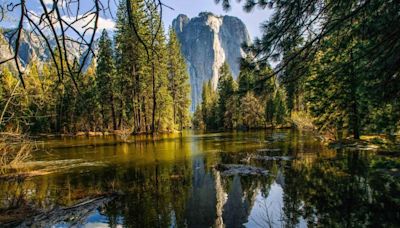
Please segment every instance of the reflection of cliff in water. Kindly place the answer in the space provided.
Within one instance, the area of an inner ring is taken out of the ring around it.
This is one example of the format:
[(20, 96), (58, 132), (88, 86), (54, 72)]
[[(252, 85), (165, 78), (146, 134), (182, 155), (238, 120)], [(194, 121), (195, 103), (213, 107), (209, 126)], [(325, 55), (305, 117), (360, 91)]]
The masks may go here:
[[(361, 224), (367, 227), (400, 227), (399, 204), (399, 194), (400, 186), (398, 177), (387, 175), (373, 166), (379, 157), (372, 153), (366, 152), (337, 151), (320, 148), (319, 143), (300, 135), (288, 132), (275, 138), (285, 138), (291, 140), (263, 145), (248, 140), (255, 137), (263, 138), (269, 134), (259, 134), (242, 133), (231, 137), (215, 134), (199, 137), (130, 144), (119, 144), (98, 148), (77, 148), (61, 150), (48, 157), (49, 162), (62, 159), (72, 161), (79, 159), (88, 160), (97, 155), (96, 160), (103, 162), (104, 166), (72, 168), (51, 174), (13, 181), (0, 181), (0, 227), (4, 225), (4, 221), (17, 220), (27, 223), (38, 213), (45, 213), (58, 208), (72, 208), (64, 217), (60, 216), (45, 218), (41, 222), (50, 226), (61, 223), (67, 227), (80, 223), (90, 226), (101, 224), (113, 227), (120, 225), (130, 227), (268, 227), (271, 223), (274, 226), (295, 227), (315, 226), (319, 227), (357, 227)], [(296, 158), (292, 161), (250, 161), (249, 165), (266, 168), (270, 175), (263, 177), (247, 177), (241, 176), (225, 177), (213, 168), (216, 164), (240, 164), (244, 157), (263, 148), (277, 148), (281, 150), (267, 156), (292, 156)], [(116, 198), (98, 207), (95, 203), (83, 209), (75, 206), (81, 202), (114, 192), (118, 193)], [(11, 210), (17, 212), (14, 218)]]
[(198, 156), (193, 159), (192, 167), (193, 169), (192, 183), (192, 187), (189, 194), (190, 196), (188, 200), (185, 214), (186, 214), (187, 223), (188, 227), (210, 227), (214, 224), (216, 213), (216, 193), (214, 183), (214, 179), (211, 173), (206, 170), (204, 159), (202, 156)]
[(234, 176), (232, 183), (231, 188), (228, 194), (228, 198), (226, 203), (224, 206), (223, 215), (223, 219), (225, 223), (226, 227), (242, 227), (242, 224), (246, 223), (251, 209), (252, 202), (248, 200), (248, 199), (243, 191), (239, 176)]
[(242, 227), (247, 221), (253, 205), (256, 196), (259, 191), (259, 184), (252, 179), (246, 180), (238, 176), (230, 177), (221, 177), (220, 172), (207, 166), (207, 159), (201, 155), (193, 159), (193, 168), (192, 187), (190, 191), (186, 212), (187, 225), (190, 227)]

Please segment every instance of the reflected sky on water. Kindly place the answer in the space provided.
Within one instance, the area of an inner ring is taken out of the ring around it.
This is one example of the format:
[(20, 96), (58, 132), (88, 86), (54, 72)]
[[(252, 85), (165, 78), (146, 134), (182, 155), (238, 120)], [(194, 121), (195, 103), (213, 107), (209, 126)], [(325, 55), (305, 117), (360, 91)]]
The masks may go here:
[[(86, 200), (116, 192), (108, 199), (75, 210), (71, 208), (63, 211), (61, 216), (24, 217), (19, 225), (67, 227), (74, 226), (95, 227), (291, 227), (319, 226), (324, 227), (356, 227), (399, 226), (399, 178), (386, 175), (371, 169), (371, 163), (376, 157), (375, 152), (332, 150), (324, 146), (310, 133), (291, 130), (218, 133), (202, 133), (190, 132), (160, 136), (154, 139), (148, 136), (131, 137), (131, 143), (126, 143), (112, 136), (100, 138), (71, 138), (47, 140), (42, 143), (42, 150), (36, 153), (32, 162), (25, 167), (27, 171), (33, 171), (41, 175), (18, 181), (0, 181), (1, 221), (6, 221), (5, 209), (12, 208), (16, 211), (48, 211), (63, 207), (68, 208)], [(269, 171), (269, 176), (225, 176), (213, 167), (218, 164), (244, 164), (264, 168)], [(293, 157), (292, 161), (266, 161), (246, 160), (250, 154)], [(264, 151), (269, 148), (281, 151)], [(12, 214), (7, 214), (9, 221)]]

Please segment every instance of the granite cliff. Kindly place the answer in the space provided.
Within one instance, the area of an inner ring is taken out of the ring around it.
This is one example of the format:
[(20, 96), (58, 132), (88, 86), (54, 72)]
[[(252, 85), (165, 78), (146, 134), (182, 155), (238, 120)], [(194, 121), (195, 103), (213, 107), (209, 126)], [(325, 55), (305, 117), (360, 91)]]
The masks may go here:
[(190, 19), (185, 15), (180, 15), (174, 20), (172, 25), (181, 43), (182, 52), (186, 60), (190, 77), (192, 106), (190, 111), (194, 111), (195, 107), (201, 102), (202, 85), (206, 82), (211, 80), (213, 88), (216, 90), (219, 76), (218, 70), (226, 60), (227, 61), (235, 79), (239, 76), (240, 58), (244, 57), (244, 53), (240, 46), (244, 43), (250, 43), (250, 37), (246, 27), (240, 19), (230, 16), (217, 16), (211, 13), (200, 13), (197, 17)]

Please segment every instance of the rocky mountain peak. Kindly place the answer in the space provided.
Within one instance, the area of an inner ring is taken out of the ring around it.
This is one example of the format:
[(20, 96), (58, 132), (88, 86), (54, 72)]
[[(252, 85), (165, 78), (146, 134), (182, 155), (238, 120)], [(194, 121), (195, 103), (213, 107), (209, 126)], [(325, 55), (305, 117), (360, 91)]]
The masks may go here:
[(187, 62), (188, 67), (188, 71), (190, 75), (192, 105), (191, 109), (193, 112), (195, 108), (201, 101), (202, 87), (204, 83), (210, 80), (214, 89), (216, 89), (218, 83), (219, 75), (218, 71), (225, 61), (227, 61), (235, 79), (238, 77), (240, 69), (240, 58), (244, 57), (244, 53), (240, 46), (244, 43), (250, 43), (250, 37), (246, 27), (240, 19), (230, 16), (218, 16), (209, 12), (202, 12), (196, 17), (190, 19), (185, 15), (179, 15), (173, 22), (173, 26), (181, 43), (182, 52)]
[(173, 22), (172, 26), (178, 31), (183, 32), (184, 27), (187, 25), (190, 20), (191, 19), (187, 18), (189, 17), (183, 14), (180, 14)]
[[(41, 37), (32, 32), (28, 30), (22, 30), (20, 41), (20, 45), (18, 55), (18, 57), (22, 67), (26, 67), (30, 62), (34, 61), (38, 61), (38, 63), (42, 64), (50, 60), (51, 56), (50, 51), (45, 42)], [(15, 51), (15, 44), (16, 36), (14, 35), (15, 29), (5, 29), (0, 31), (0, 59), (7, 59), (13, 56), (13, 54)], [(85, 45), (81, 45), (76, 42), (72, 42), (73, 38), (68, 38), (65, 43), (67, 52), (69, 57), (71, 61), (76, 59), (82, 64), (83, 59), (83, 55), (89, 51)], [(92, 54), (89, 54), (89, 57), (85, 63), (84, 70), (89, 66), (93, 58)], [(49, 39), (49, 43), (53, 51), (57, 46), (55, 39)], [(97, 41), (95, 41), (93, 45), (94, 45), (94, 50), (97, 50)], [(8, 66), (14, 69), (13, 64), (8, 64)]]

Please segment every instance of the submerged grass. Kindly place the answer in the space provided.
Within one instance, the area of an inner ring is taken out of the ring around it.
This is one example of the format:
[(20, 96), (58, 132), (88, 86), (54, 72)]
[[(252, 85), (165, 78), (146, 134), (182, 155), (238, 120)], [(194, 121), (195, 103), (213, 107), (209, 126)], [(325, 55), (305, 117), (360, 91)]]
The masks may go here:
[(24, 165), (23, 164), (31, 158), (31, 154), (34, 149), (35, 151), (35, 144), (31, 141), (25, 136), (17, 134), (5, 133), (1, 133), (0, 136), (0, 175), (5, 173), (7, 169), (12, 169), (16, 170)]

